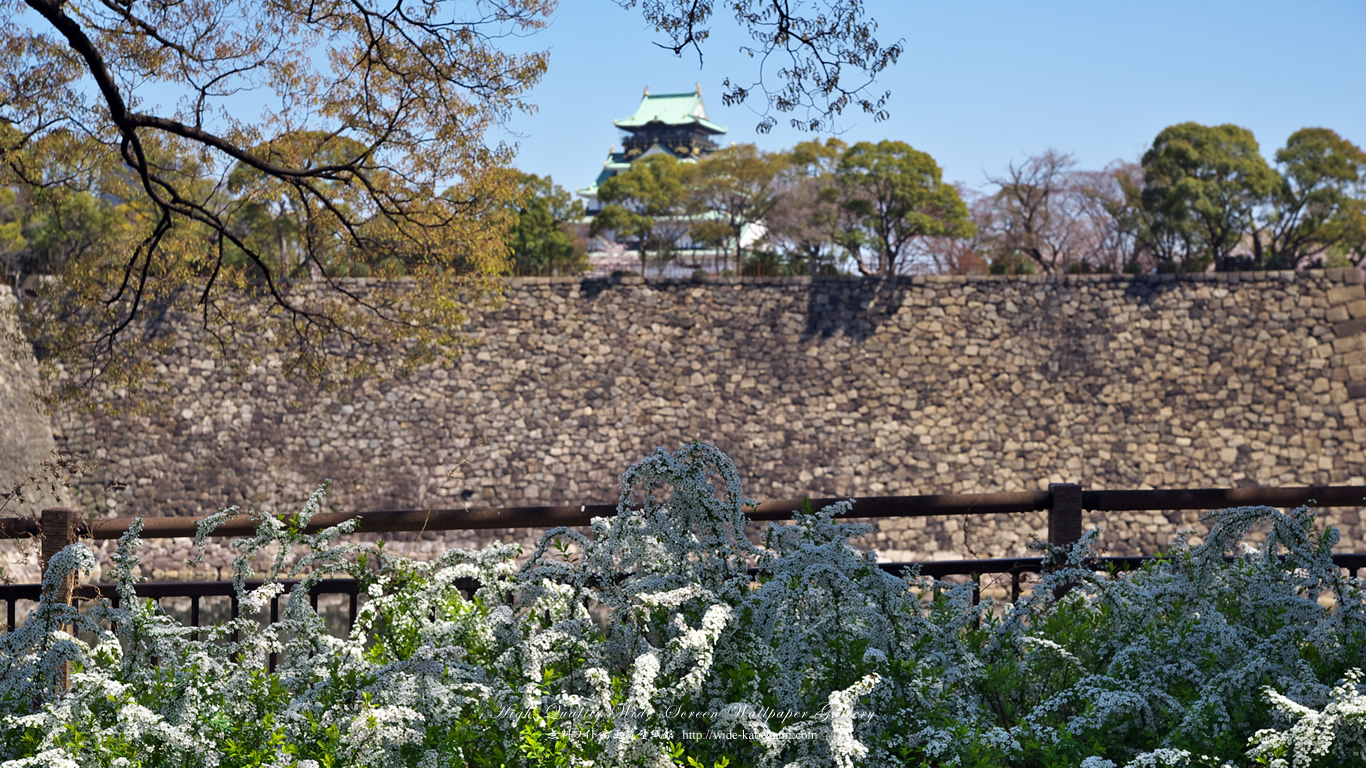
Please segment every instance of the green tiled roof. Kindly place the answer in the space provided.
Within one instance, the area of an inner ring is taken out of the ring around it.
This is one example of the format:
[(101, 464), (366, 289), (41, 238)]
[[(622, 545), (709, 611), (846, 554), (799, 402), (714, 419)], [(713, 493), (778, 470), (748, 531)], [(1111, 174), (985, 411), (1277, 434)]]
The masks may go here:
[(667, 125), (696, 125), (712, 133), (725, 133), (727, 129), (708, 120), (700, 91), (684, 93), (658, 94), (645, 93), (636, 111), (631, 117), (615, 120), (613, 125), (625, 130), (631, 130), (643, 127), (652, 122), (658, 122)]

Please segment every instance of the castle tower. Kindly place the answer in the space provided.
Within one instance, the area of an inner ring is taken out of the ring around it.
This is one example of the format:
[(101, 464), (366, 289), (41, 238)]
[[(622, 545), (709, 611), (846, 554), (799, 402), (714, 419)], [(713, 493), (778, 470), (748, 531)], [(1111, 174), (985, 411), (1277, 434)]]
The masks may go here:
[(660, 153), (667, 153), (682, 161), (695, 160), (718, 149), (713, 137), (726, 133), (726, 128), (710, 121), (703, 103), (700, 85), (693, 92), (653, 94), (646, 88), (634, 115), (614, 121), (614, 125), (627, 133), (621, 149), (611, 148), (602, 170), (592, 186), (576, 190), (586, 201), (587, 213), (591, 216), (601, 209), (597, 196), (598, 187), (609, 178), (626, 168), (637, 159)]

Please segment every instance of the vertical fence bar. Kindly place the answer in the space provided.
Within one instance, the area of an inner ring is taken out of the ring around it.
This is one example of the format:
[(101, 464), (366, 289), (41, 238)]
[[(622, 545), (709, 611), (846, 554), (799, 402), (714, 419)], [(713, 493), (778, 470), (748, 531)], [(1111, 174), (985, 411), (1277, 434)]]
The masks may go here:
[[(76, 530), (80, 516), (77, 510), (69, 508), (52, 508), (41, 510), (41, 543), (42, 569), (46, 571), (53, 557), (65, 547), (77, 541)], [(50, 596), (62, 604), (71, 605), (75, 584), (75, 573), (69, 573), (64, 578), (55, 595)], [(64, 690), (69, 687), (69, 663), (64, 662), (59, 673), (58, 684)]]
[[(273, 631), (275, 623), (278, 623), (279, 607), (279, 597), (277, 596), (271, 600), (270, 609), (270, 623)], [(268, 671), (273, 673), (277, 665), (277, 653), (271, 652), (268, 658)]]
[[(240, 616), (240, 605), (238, 597), (235, 591), (230, 598), (230, 619), (235, 620)], [(231, 635), (232, 642), (239, 642), (239, 634), (238, 630), (234, 629)]]
[(13, 632), (16, 627), (16, 601), (12, 599), (7, 600), (6, 619), (7, 632)]
[(200, 625), (200, 598), (197, 594), (190, 596), (190, 624), (197, 630), (191, 635), (196, 642), (201, 638), (198, 629)]

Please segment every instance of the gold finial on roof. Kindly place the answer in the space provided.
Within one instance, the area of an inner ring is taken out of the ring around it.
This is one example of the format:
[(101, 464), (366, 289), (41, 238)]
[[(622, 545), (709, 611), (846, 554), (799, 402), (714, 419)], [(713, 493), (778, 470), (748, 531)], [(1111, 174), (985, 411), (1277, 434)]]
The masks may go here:
[(643, 95), (648, 96), (649, 92), (648, 85), (645, 85)]
[(697, 83), (696, 84), (696, 91), (697, 95), (701, 96), (701, 91), (700, 82), (699, 82)]

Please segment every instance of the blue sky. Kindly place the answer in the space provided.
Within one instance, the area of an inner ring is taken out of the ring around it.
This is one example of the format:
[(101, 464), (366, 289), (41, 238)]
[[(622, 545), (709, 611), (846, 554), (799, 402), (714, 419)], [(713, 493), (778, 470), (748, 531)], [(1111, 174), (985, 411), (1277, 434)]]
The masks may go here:
[[(1366, 0), (1146, 0), (1142, 2), (979, 0), (940, 2), (866, 0), (870, 15), (878, 20), (880, 40), (904, 39), (905, 55), (878, 82), (892, 92), (890, 120), (879, 123), (862, 114), (846, 114), (841, 122), (843, 141), (898, 139), (937, 158), (947, 179), (978, 188), (1008, 164), (1051, 147), (1074, 154), (1078, 168), (1097, 169), (1116, 159), (1137, 160), (1162, 128), (1179, 122), (1232, 123), (1253, 130), (1267, 158), (1298, 128), (1322, 125), (1366, 147)], [(592, 182), (610, 145), (621, 143), (612, 121), (633, 113), (647, 84), (653, 92), (688, 91), (700, 82), (711, 119), (730, 128), (726, 139), (779, 151), (811, 136), (780, 126), (768, 135), (755, 134), (758, 117), (748, 106), (723, 108), (720, 97), (724, 77), (754, 78), (756, 62), (734, 53), (741, 40), (730, 16), (721, 16), (700, 68), (695, 54), (678, 58), (651, 43), (661, 39), (635, 11), (622, 10), (613, 0), (564, 0), (551, 26), (526, 42), (550, 50), (549, 72), (529, 98), (540, 107), (536, 115), (514, 119), (505, 137), (520, 143), (518, 166), (572, 189)]]

